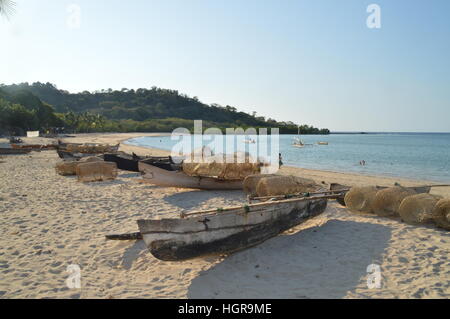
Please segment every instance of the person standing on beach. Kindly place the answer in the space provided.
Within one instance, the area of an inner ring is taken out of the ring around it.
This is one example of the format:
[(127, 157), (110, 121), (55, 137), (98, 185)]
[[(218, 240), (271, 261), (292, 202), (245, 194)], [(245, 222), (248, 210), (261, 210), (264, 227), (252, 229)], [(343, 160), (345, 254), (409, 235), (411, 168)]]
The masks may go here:
[(280, 152), (279, 155), (279, 167), (280, 169), (283, 164), (282, 160), (282, 156)]

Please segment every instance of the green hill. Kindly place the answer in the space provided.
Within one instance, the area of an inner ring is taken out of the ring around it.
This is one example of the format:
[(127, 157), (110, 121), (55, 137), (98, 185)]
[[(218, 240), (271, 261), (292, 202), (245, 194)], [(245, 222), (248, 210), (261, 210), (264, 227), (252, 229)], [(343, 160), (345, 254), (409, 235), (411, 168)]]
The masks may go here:
[[(221, 106), (216, 104), (208, 105), (201, 102), (195, 97), (190, 97), (175, 90), (157, 88), (132, 90), (124, 89), (116, 91), (110, 89), (92, 92), (71, 93), (66, 91), (57, 89), (54, 84), (37, 82), (30, 85), (26, 83), (0, 86), (0, 97), (10, 103), (21, 105), (31, 112), (39, 114), (47, 110), (48, 122), (43, 121), (45, 117), (41, 116), (37, 124), (33, 126), (35, 130), (37, 125), (42, 129), (62, 124), (70, 130), (79, 132), (110, 131), (118, 131), (122, 132), (133, 131), (145, 131), (149, 132), (170, 131), (178, 127), (193, 128), (193, 120), (200, 119), (204, 121), (204, 128), (211, 127), (227, 128), (232, 127), (240, 127), (244, 128), (253, 127), (280, 127), (280, 133), (297, 133), (297, 124), (290, 122), (281, 122), (238, 111), (234, 106)], [(301, 134), (329, 134), (328, 129), (319, 129), (306, 125), (301, 125)], [(49, 113), (56, 113), (55, 117), (63, 123), (56, 121)]]

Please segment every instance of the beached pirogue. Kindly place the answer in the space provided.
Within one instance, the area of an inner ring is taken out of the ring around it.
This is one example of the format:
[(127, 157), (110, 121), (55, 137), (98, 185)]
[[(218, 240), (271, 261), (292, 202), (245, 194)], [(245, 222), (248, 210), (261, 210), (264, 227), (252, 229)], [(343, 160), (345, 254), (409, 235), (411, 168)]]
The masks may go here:
[[(179, 218), (155, 220), (141, 220), (137, 221), (139, 232), (130, 234), (116, 235), (107, 235), (106, 239), (117, 240), (130, 240), (143, 239), (150, 251), (156, 258), (166, 261), (179, 261), (211, 254), (218, 254), (235, 252), (256, 245), (324, 212), (327, 206), (327, 200), (342, 196), (344, 190), (334, 191), (323, 190), (320, 185), (314, 185), (312, 189), (309, 184), (305, 188), (312, 190), (314, 192), (300, 193), (296, 195), (274, 196), (274, 200), (264, 197), (253, 197), (252, 201), (264, 201), (257, 203), (244, 205), (237, 207), (220, 208), (190, 213), (181, 213)], [(294, 178), (278, 176), (274, 179), (283, 179), (288, 182)]]
[(232, 162), (222, 154), (211, 156), (205, 161), (196, 162), (194, 153), (189, 156), (182, 158), (176, 158), (169, 157), (164, 160), (151, 158), (143, 160), (139, 162), (139, 169), (145, 180), (152, 184), (165, 187), (189, 188), (211, 190), (238, 190), (243, 188), (243, 180), (248, 176), (255, 174), (260, 174), (261, 168), (265, 165), (258, 161), (253, 161), (248, 154), (242, 153), (234, 153)]
[(143, 220), (138, 221), (139, 232), (150, 251), (156, 258), (166, 261), (178, 261), (211, 254), (232, 253), (261, 243), (324, 212), (327, 206), (327, 198), (334, 198), (335, 194), (331, 194), (308, 197), (294, 198), (220, 209), (192, 213), (181, 215), (179, 219)]
[(212, 177), (194, 176), (189, 175), (179, 167), (179, 165), (175, 164), (171, 161), (164, 161), (152, 159), (145, 159), (147, 160), (140, 161), (138, 165), (144, 179), (146, 181), (154, 185), (165, 187), (190, 188), (194, 189), (217, 190), (240, 190), (243, 186), (243, 180), (226, 180)]

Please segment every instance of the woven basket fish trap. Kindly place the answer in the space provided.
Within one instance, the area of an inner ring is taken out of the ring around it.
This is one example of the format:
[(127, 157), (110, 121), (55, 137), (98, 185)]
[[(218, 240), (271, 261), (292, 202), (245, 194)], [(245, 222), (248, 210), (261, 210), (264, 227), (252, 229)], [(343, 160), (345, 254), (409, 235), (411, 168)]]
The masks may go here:
[(424, 224), (428, 224), (433, 222), (433, 211), (436, 204), (439, 201), (440, 197), (430, 194), (424, 193), (405, 197), (401, 203), (399, 207), (399, 214), (403, 221), (407, 223), (415, 225)]
[(434, 209), (432, 214), (434, 222), (436, 223), (436, 225), (447, 230), (450, 230), (450, 199), (446, 198), (447, 199), (442, 199), (437, 202)]
[(384, 217), (392, 217), (399, 216), (399, 207), (404, 198), (408, 196), (414, 195), (417, 193), (413, 190), (399, 186), (389, 188), (378, 191), (372, 204), (373, 211), (376, 215)]
[(373, 209), (372, 205), (376, 195), (379, 190), (376, 186), (366, 186), (364, 187), (352, 187), (350, 191), (346, 193), (344, 200), (347, 208), (351, 211), (356, 213), (360, 213), (373, 214)]

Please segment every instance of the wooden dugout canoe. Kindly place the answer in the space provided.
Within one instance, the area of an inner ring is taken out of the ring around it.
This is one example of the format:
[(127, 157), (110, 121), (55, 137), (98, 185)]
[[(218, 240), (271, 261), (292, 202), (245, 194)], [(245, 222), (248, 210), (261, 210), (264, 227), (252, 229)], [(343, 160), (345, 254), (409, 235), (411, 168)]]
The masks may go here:
[(139, 162), (139, 169), (145, 181), (158, 186), (167, 187), (187, 188), (211, 190), (241, 190), (243, 187), (243, 180), (224, 180), (208, 177), (202, 177), (190, 176), (184, 173), (177, 164), (165, 161), (155, 161), (151, 159), (149, 160), (144, 160)]
[(148, 163), (152, 163), (156, 165), (161, 164), (166, 164), (169, 168), (171, 164), (175, 165), (172, 160), (170, 156), (159, 157), (153, 156), (139, 156), (135, 154), (127, 154), (123, 152), (116, 153), (108, 153), (103, 156), (105, 161), (110, 162), (116, 162), (118, 169), (136, 172), (139, 172), (139, 162), (144, 160)]
[(0, 154), (3, 155), (18, 155), (27, 154), (31, 152), (31, 149), (23, 149), (5, 148), (0, 148)]
[(11, 144), (11, 148), (15, 149), (28, 150), (37, 150), (35, 151), (42, 150), (52, 150), (57, 148), (57, 146), (53, 144), (46, 144), (48, 145), (40, 144)]
[(138, 220), (138, 225), (140, 233), (147, 247), (156, 258), (166, 261), (179, 261), (211, 254), (232, 253), (256, 245), (324, 212), (327, 206), (327, 199), (325, 195), (320, 197), (299, 198), (255, 204), (251, 205), (220, 210), (187, 214), (187, 218), (154, 220)]

